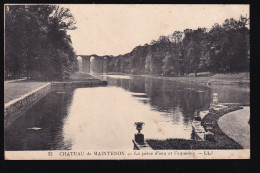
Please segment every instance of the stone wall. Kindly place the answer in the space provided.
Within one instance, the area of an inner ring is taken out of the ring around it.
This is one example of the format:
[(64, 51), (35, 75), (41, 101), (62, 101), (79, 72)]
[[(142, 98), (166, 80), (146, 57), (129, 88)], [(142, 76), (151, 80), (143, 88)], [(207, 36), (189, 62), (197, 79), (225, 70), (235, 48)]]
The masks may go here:
[(48, 94), (51, 90), (51, 83), (49, 83), (29, 93), (24, 95), (5, 104), (4, 113), (4, 122), (5, 128), (9, 126), (12, 122), (35, 104), (42, 98)]
[(4, 125), (5, 129), (7, 127), (14, 122), (16, 118), (17, 118), (23, 114), (30, 108), (34, 105), (42, 98), (47, 95), (50, 91), (54, 91), (61, 90), (68, 88), (83, 88), (90, 87), (107, 86), (107, 81), (93, 80), (89, 80), (87, 81), (80, 81), (60, 82), (55, 82), (49, 83), (31, 92), (20, 97), (9, 102), (4, 105)]
[(80, 81), (64, 82), (52, 82), (51, 87), (51, 89), (55, 91), (58, 90), (62, 90), (68, 88), (81, 88), (94, 87), (103, 86), (107, 86), (107, 81), (94, 80), (91, 80), (87, 81)]

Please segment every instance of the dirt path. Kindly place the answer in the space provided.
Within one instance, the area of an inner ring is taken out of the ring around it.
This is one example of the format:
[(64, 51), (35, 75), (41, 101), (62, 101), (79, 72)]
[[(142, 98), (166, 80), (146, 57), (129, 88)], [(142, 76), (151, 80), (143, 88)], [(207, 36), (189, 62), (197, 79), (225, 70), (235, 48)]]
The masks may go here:
[(248, 123), (250, 116), (250, 107), (243, 107), (243, 109), (228, 113), (220, 118), (218, 122), (219, 127), (223, 132), (242, 146), (244, 147), (242, 148), (249, 149), (250, 147), (250, 126)]

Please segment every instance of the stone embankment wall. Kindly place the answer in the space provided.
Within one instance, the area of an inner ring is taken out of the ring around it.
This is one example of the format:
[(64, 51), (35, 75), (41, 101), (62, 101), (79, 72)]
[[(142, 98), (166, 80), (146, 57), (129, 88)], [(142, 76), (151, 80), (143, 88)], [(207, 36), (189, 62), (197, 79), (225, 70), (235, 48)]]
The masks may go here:
[(107, 81), (93, 80), (88, 80), (90, 81), (85, 81), (55, 82), (49, 83), (31, 92), (9, 102), (4, 105), (4, 122), (5, 120), (4, 125), (5, 128), (9, 126), (17, 118), (23, 114), (30, 108), (34, 105), (42, 98), (47, 95), (50, 91), (55, 91), (64, 89), (69, 88), (81, 88), (92, 87), (103, 86), (107, 86)]
[(94, 87), (103, 86), (107, 86), (107, 81), (94, 80), (91, 80), (87, 81), (80, 81), (64, 82), (52, 82), (51, 86), (52, 90), (57, 91), (55, 90), (60, 90), (68, 88), (79, 88)]
[(42, 98), (48, 94), (51, 90), (51, 83), (49, 83), (29, 93), (24, 95), (5, 104), (4, 113), (4, 122), (5, 128), (9, 126), (12, 122), (35, 104)]

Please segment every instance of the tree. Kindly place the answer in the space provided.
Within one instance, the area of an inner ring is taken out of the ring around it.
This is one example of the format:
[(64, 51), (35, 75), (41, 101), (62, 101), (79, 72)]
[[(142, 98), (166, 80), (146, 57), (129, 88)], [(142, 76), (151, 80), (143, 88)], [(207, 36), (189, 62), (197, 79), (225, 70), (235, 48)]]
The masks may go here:
[[(249, 71), (249, 59), (250, 54), (249, 49), (249, 30), (247, 26), (249, 23), (249, 17), (241, 15), (238, 20), (231, 18), (224, 21), (222, 25), (215, 23), (211, 29), (201, 28), (194, 30), (190, 29), (186, 29), (183, 31), (176, 31), (172, 34), (168, 36), (160, 36), (157, 41), (152, 40), (150, 44), (146, 44), (143, 46), (136, 46), (131, 52), (121, 56), (120, 69), (121, 72), (128, 72), (138, 74), (171, 75), (177, 75), (186, 73), (188, 74), (194, 72), (196, 77), (198, 72), (208, 71), (215, 72), (232, 72)], [(110, 69), (114, 70), (117, 69), (116, 57), (112, 58)]]
[(12, 5), (10, 6), (6, 6), (5, 30), (5, 46), (5, 58), (6, 78), (26, 76), (33, 79), (50, 80), (63, 79), (78, 69), (77, 65), (76, 56), (72, 46), (71, 40), (69, 35), (67, 35), (66, 30), (75, 29), (75, 21), (68, 9), (60, 8), (55, 5)]
[(151, 74), (151, 60), (152, 56), (150, 52), (146, 57), (145, 64), (145, 71), (147, 74)]
[(167, 54), (163, 60), (164, 66), (163, 64), (162, 70), (164, 75), (169, 75), (174, 73), (174, 68), (176, 60), (175, 62), (174, 57), (168, 54), (168, 56)]
[(210, 65), (215, 72), (230, 72), (249, 71), (249, 31), (246, 26), (250, 20), (245, 17), (241, 16), (239, 20), (229, 19), (225, 20), (222, 26), (218, 25), (214, 25), (212, 29), (209, 32), (209, 39), (211, 46), (209, 51), (210, 59)]

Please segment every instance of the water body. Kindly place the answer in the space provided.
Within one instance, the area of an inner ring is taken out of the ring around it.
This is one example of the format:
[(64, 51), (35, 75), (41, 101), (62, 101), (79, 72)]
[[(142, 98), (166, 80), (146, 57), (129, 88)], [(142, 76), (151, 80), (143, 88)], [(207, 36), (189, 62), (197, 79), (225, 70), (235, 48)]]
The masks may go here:
[(99, 77), (108, 81), (108, 87), (81, 88), (52, 92), (42, 99), (33, 107), (15, 121), (5, 132), (5, 146), (6, 150), (133, 150), (132, 140), (137, 131), (134, 126), (134, 122), (141, 121), (145, 123), (142, 131), (146, 138), (162, 139), (173, 138), (191, 139), (191, 124), (193, 117), (194, 111), (198, 109), (203, 110), (207, 109), (212, 99), (212, 93), (217, 91), (219, 102), (233, 103), (231, 102), (249, 104), (249, 96), (250, 91), (248, 87), (238, 86), (224, 86), (218, 85), (211, 87), (195, 84), (184, 83), (159, 79), (154, 79), (135, 76), (115, 75), (105, 75)]

